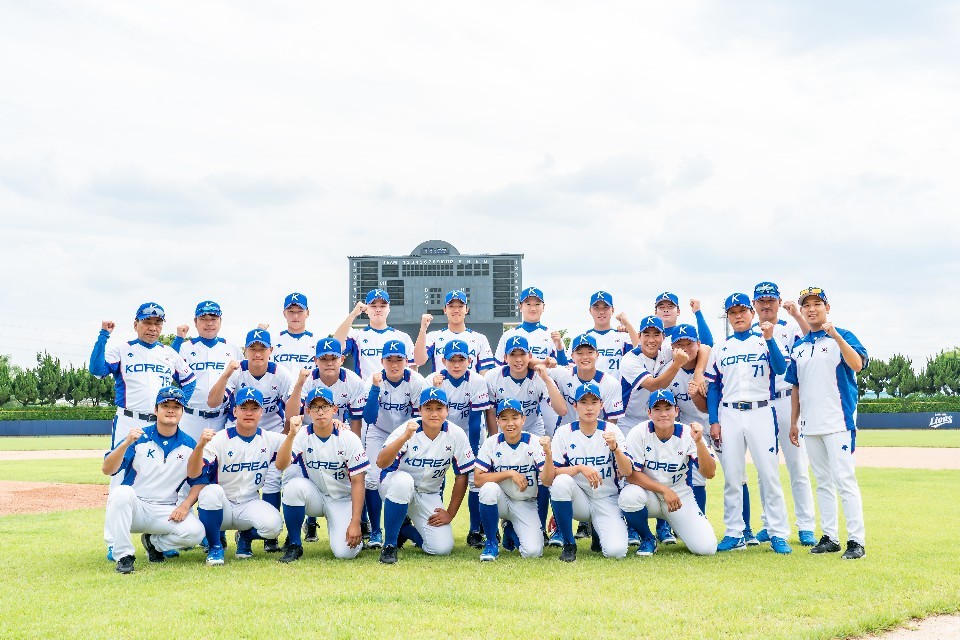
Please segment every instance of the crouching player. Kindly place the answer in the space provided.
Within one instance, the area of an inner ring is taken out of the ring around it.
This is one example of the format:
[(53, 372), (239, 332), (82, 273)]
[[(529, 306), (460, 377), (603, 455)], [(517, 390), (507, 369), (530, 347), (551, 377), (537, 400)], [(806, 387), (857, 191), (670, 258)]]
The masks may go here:
[(544, 456), (544, 446), (549, 449), (550, 439), (545, 436), (538, 438), (522, 430), (524, 417), (522, 405), (517, 399), (501, 400), (497, 406), (497, 422), (500, 432), (485, 439), (476, 460), (475, 482), (479, 489), (480, 513), (487, 536), (485, 547), (480, 557), (481, 561), (495, 560), (500, 552), (496, 534), (500, 517), (504, 520), (504, 548), (510, 551), (519, 548), (522, 557), (541, 557), (544, 545), (537, 507), (538, 475), (542, 474), (552, 480), (554, 473), (553, 460)]
[(307, 396), (305, 408), (313, 422), (301, 431), (299, 421), (291, 420), (290, 431), (296, 433), (291, 451), (284, 446), (278, 451), (276, 465), (282, 472), (293, 463), (298, 465), (304, 476), (290, 479), (283, 491), (283, 514), (288, 530), (288, 543), (284, 554), (278, 562), (292, 563), (303, 555), (301, 528), (306, 517), (326, 517), (329, 540), (334, 556), (341, 559), (354, 559), (363, 548), (360, 525), (365, 497), (365, 473), (369, 465), (361, 440), (342, 423), (334, 418), (338, 411), (331, 390), (321, 387), (312, 390)]
[[(414, 530), (405, 531), (405, 536), (413, 539), (426, 553), (434, 555), (449, 555), (455, 546), (451, 523), (458, 511), (468, 487), (468, 475), (474, 468), (475, 459), (466, 434), (460, 426), (447, 422), (448, 400), (444, 390), (428, 386), (419, 396), (421, 419), (407, 421), (390, 434), (377, 458), (377, 466), (382, 469), (379, 489), (384, 501), (384, 543), (379, 561), (386, 564), (396, 563), (401, 529), (406, 516), (410, 516)], [(456, 475), (449, 505), (443, 509), (442, 492), (446, 473), (451, 464)]]
[[(242, 387), (235, 395), (235, 425), (217, 433), (210, 429), (205, 429), (189, 460), (188, 471), (192, 483), (205, 485), (198, 495), (198, 513), (210, 545), (206, 561), (208, 565), (222, 565), (224, 561), (224, 549), (220, 542), (220, 531), (237, 529), (236, 559), (252, 558), (252, 539), (277, 539), (283, 526), (279, 510), (258, 496), (265, 484), (267, 473), (282, 446), (289, 455), (295, 433), (289, 432), (285, 436), (275, 432), (262, 430), (258, 425), (263, 415), (263, 394), (253, 387)], [(299, 425), (301, 418), (295, 415), (289, 422)]]
[(577, 549), (573, 532), (573, 519), (592, 523), (595, 539), (591, 550), (600, 551), (607, 557), (624, 558), (628, 547), (627, 529), (621, 515), (618, 499), (617, 475), (625, 477), (632, 473), (634, 467), (626, 454), (623, 434), (616, 425), (599, 420), (603, 407), (600, 388), (595, 382), (581, 384), (575, 391), (575, 406), (579, 419), (575, 422), (558, 427), (551, 444), (545, 448), (545, 456), (551, 456), (556, 470), (553, 479), (544, 473), (543, 484), (550, 487), (554, 515), (563, 540), (560, 561), (575, 562)]
[(112, 476), (123, 472), (121, 483), (110, 492), (106, 508), (106, 527), (113, 544), (117, 572), (127, 574), (134, 572), (134, 548), (130, 538), (132, 532), (142, 532), (141, 540), (151, 562), (164, 562), (164, 552), (183, 549), (199, 544), (203, 536), (203, 526), (191, 510), (200, 490), (199, 486), (193, 487), (183, 502), (177, 506), (179, 488), (187, 481), (187, 461), (195, 446), (195, 441), (178, 427), (188, 400), (179, 388), (168, 386), (160, 389), (155, 402), (156, 425), (143, 428), (134, 425), (120, 444), (105, 456), (102, 471)]
[(697, 555), (712, 555), (716, 552), (717, 540), (710, 524), (696, 503), (688, 478), (693, 468), (699, 467), (701, 473), (707, 480), (715, 476), (716, 464), (705, 443), (702, 424), (692, 423), (689, 427), (677, 422), (679, 412), (674, 394), (666, 389), (652, 392), (648, 400), (649, 422), (632, 430), (627, 438), (626, 449), (635, 469), (620, 493), (620, 506), (629, 525), (640, 533), (642, 540), (637, 556), (650, 556), (656, 551), (656, 541), (649, 528), (648, 517), (663, 518), (680, 537), (691, 552)]

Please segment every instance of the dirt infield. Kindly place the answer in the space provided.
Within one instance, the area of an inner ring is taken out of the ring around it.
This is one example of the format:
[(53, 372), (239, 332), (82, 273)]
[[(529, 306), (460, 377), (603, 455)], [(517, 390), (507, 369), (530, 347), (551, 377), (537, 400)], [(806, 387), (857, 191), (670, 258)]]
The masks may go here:
[(15, 514), (35, 513), (92, 508), (105, 506), (108, 489), (107, 485), (58, 484), (53, 483), (6, 481), (0, 483), (0, 516)]
[(888, 640), (946, 640), (960, 638), (960, 615), (951, 615), (935, 616), (921, 620), (915, 620), (905, 623), (905, 626), (882, 634), (867, 636), (871, 639)]

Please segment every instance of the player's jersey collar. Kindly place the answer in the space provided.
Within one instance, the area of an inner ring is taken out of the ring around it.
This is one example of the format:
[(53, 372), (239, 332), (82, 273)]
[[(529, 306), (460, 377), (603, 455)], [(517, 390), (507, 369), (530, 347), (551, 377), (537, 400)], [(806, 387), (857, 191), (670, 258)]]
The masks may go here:
[(395, 388), (400, 386), (403, 382), (409, 382), (411, 378), (411, 369), (404, 369), (402, 377), (398, 382), (394, 382), (389, 379), (385, 370), (381, 370), (383, 381), (388, 383)]
[(731, 337), (738, 340), (744, 341), (748, 339), (758, 335), (751, 329), (746, 331), (734, 332)]
[[(421, 418), (417, 420), (419, 426), (416, 433), (424, 432), (423, 423)], [(444, 421), (441, 426), (440, 432), (448, 432), (448, 422)]]
[(191, 340), (191, 344), (202, 344), (208, 348), (212, 348), (219, 343), (225, 343), (225, 340), (219, 337), (216, 337), (208, 339), (208, 338), (197, 337), (192, 339)]
[(531, 333), (537, 330), (546, 330), (546, 327), (542, 324), (538, 322), (535, 323), (523, 321), (517, 326), (527, 332)]
[(241, 436), (238, 432), (236, 427), (230, 427), (226, 430), (227, 432), (227, 438), (238, 438), (248, 443), (253, 441), (257, 436), (261, 435), (262, 432), (260, 428), (258, 427), (255, 433), (251, 436)]
[(137, 345), (143, 346), (143, 347), (148, 349), (152, 349), (162, 344), (159, 341), (149, 344), (142, 341), (138, 338), (133, 340), (128, 343), (132, 346)]
[[(604, 375), (598, 368), (594, 375), (591, 380), (598, 383), (603, 379)], [(577, 378), (580, 382), (588, 382), (579, 377), (578, 368), (574, 366), (572, 372)]]
[(361, 331), (370, 331), (382, 334), (396, 330), (392, 326), (388, 326), (383, 329), (376, 329), (368, 325), (362, 328)]
[(455, 378), (451, 376), (447, 370), (443, 370), (442, 374), (445, 380), (449, 382), (453, 387), (457, 388), (469, 379), (469, 370), (465, 371), (463, 376), (459, 378)]
[[(578, 420), (571, 423), (571, 431), (580, 431), (580, 421)], [(601, 431), (605, 430), (606, 423), (602, 420), (599, 420), (597, 426), (597, 431)]]
[(311, 337), (313, 336), (312, 332), (306, 330), (301, 333), (292, 333), (287, 330), (280, 331), (281, 336), (285, 335), (298, 340), (304, 336)]

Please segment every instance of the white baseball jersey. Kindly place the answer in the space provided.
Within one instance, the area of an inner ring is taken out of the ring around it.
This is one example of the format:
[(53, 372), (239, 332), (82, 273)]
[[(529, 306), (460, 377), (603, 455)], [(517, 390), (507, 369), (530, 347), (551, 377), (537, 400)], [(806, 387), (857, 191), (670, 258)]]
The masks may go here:
[(592, 435), (586, 436), (580, 429), (579, 421), (557, 427), (552, 442), (552, 456), (555, 467), (568, 467), (583, 465), (596, 470), (602, 478), (602, 484), (595, 490), (582, 474), (578, 474), (572, 478), (578, 486), (589, 496), (597, 498), (616, 496), (619, 492), (614, 454), (606, 444), (603, 438), (604, 431), (612, 431), (615, 435), (618, 445), (626, 452), (625, 439), (621, 430), (614, 424), (600, 421), (596, 430)]
[(696, 444), (693, 440), (688, 429), (682, 423), (675, 423), (672, 435), (665, 441), (661, 441), (655, 432), (652, 420), (644, 424), (640, 424), (627, 435), (625, 453), (632, 461), (634, 469), (642, 471), (653, 480), (670, 488), (680, 496), (693, 494), (688, 482), (693, 468), (699, 466)]
[(597, 370), (592, 378), (583, 381), (579, 378), (576, 366), (572, 371), (560, 366), (548, 370), (548, 374), (556, 383), (568, 406), (568, 413), (561, 418), (561, 424), (571, 423), (578, 418), (575, 406), (575, 393), (577, 388), (586, 382), (595, 382), (600, 388), (602, 396), (603, 411), (601, 416), (602, 420), (619, 419), (624, 414), (621, 384), (618, 377)]
[(283, 435), (258, 428), (255, 434), (249, 438), (241, 437), (234, 426), (217, 433), (205, 447), (203, 454), (206, 478), (212, 484), (219, 484), (230, 501), (234, 503), (243, 503), (256, 499), (265, 482), (268, 469), (276, 458), (276, 454), (285, 439)]
[(390, 341), (400, 341), (405, 345), (407, 357), (412, 361), (414, 352), (414, 345), (409, 335), (392, 327), (379, 330), (367, 326), (359, 329), (353, 327), (349, 330), (344, 348), (346, 354), (352, 354), (355, 372), (365, 380), (382, 368), (382, 352), (384, 344)]
[[(379, 394), (377, 416), (376, 421), (369, 426), (385, 433), (391, 433), (398, 427), (417, 415), (420, 395), (427, 383), (423, 376), (416, 372), (405, 368), (401, 381), (395, 383), (389, 380), (385, 372), (381, 371), (382, 377)], [(372, 384), (372, 379), (365, 380), (364, 395), (368, 399)]]
[(273, 349), (272, 360), (277, 363), (282, 365), (295, 375), (300, 368), (312, 369), (316, 366), (314, 361), (318, 339), (313, 333), (308, 331), (298, 334), (291, 333), (284, 329), (276, 339)]
[(448, 400), (449, 419), (458, 424), (468, 424), (470, 413), (482, 411), (490, 407), (489, 393), (486, 380), (482, 375), (471, 370), (466, 371), (463, 377), (458, 380), (451, 377), (446, 370), (442, 370), (440, 374), (444, 378), (440, 388), (446, 392)]
[(486, 472), (516, 471), (527, 478), (527, 488), (521, 492), (513, 481), (508, 479), (497, 483), (506, 495), (513, 500), (531, 500), (537, 498), (537, 490), (538, 477), (545, 463), (545, 455), (537, 437), (528, 432), (523, 431), (519, 443), (512, 445), (507, 442), (502, 432), (489, 437), (483, 442), (476, 459), (476, 466)]
[(223, 338), (206, 339), (197, 337), (192, 339), (180, 341), (178, 353), (182, 356), (196, 376), (196, 386), (193, 394), (188, 404), (191, 408), (201, 411), (208, 412), (214, 410), (207, 405), (207, 398), (210, 390), (216, 383), (231, 360), (241, 361), (243, 357), (242, 350), (237, 346), (226, 342)]
[(762, 336), (752, 332), (740, 332), (721, 342), (712, 350), (705, 374), (707, 380), (720, 386), (721, 402), (752, 402), (770, 400), (773, 394), (774, 376), (769, 362), (770, 354), (766, 342)]
[(347, 429), (342, 430), (334, 428), (332, 434), (325, 439), (318, 436), (313, 430), (313, 425), (305, 425), (295, 437), (292, 450), (294, 464), (298, 465), (304, 476), (317, 485), (321, 492), (335, 499), (341, 499), (351, 496), (351, 485), (350, 478), (367, 470), (370, 465), (366, 453), (359, 437)]
[(665, 352), (661, 349), (656, 358), (650, 358), (644, 355), (639, 346), (624, 356), (621, 362), (621, 388), (624, 407), (624, 415), (617, 423), (630, 428), (648, 419), (647, 404), (650, 392), (641, 386), (642, 380), (648, 376), (657, 376), (672, 363), (672, 353), (669, 349)]
[(528, 370), (527, 374), (519, 381), (512, 378), (509, 365), (493, 369), (485, 374), (488, 389), (490, 404), (495, 405), (502, 400), (514, 399), (520, 402), (523, 408), (523, 412), (526, 417), (524, 429), (537, 435), (544, 435), (544, 420), (542, 414), (542, 405), (549, 404), (549, 394), (545, 383), (534, 371)]
[(456, 340), (465, 342), (469, 348), (469, 355), (472, 370), (478, 373), (497, 365), (488, 340), (484, 334), (466, 328), (463, 332), (454, 332), (449, 329), (431, 331), (426, 334), (426, 347), (429, 361), (432, 365), (434, 373), (444, 369), (443, 362), (443, 351), (447, 343)]
[[(789, 368), (792, 347), (796, 341), (803, 337), (803, 333), (798, 324), (792, 317), (788, 320), (778, 319), (774, 329), (773, 337), (779, 346)], [(783, 391), (793, 386), (785, 382), (785, 374), (782, 375), (776, 375), (775, 386), (775, 391)], [(760, 333), (759, 324), (755, 323), (752, 327), (753, 332)]]
[[(248, 387), (256, 389), (262, 393), (264, 399), (263, 412), (259, 427), (266, 431), (279, 432), (283, 431), (284, 415), (284, 400), (289, 397), (290, 391), (295, 383), (293, 376), (287, 368), (272, 362), (267, 363), (267, 371), (258, 379), (250, 373), (247, 360), (243, 360), (240, 369), (234, 372), (227, 381), (226, 393), (232, 407), (237, 389)], [(230, 421), (235, 421), (231, 414)]]
[(596, 364), (596, 368), (616, 378), (620, 378), (620, 365), (622, 357), (631, 351), (633, 347), (628, 334), (612, 328), (605, 330), (590, 329), (584, 333), (593, 337), (597, 343), (598, 358)]
[[(433, 441), (428, 438), (422, 428), (422, 421), (418, 420), (421, 426), (414, 435), (401, 448), (395, 461), (381, 472), (381, 484), (391, 472), (399, 470), (407, 472), (412, 476), (417, 493), (441, 493), (447, 469), (452, 466), (456, 475), (465, 475), (474, 469), (475, 459), (466, 434), (458, 425), (448, 421), (444, 422), (438, 435)], [(402, 437), (406, 429), (405, 425), (393, 431), (385, 441), (385, 447)]]
[[(319, 369), (314, 369), (311, 375), (304, 383), (301, 396), (301, 413), (305, 413), (303, 404), (311, 391), (318, 388), (327, 388), (332, 392), (334, 402), (338, 408), (338, 416), (340, 420), (348, 424), (352, 420), (361, 420), (364, 407), (366, 403), (368, 389), (364, 385), (363, 380), (354, 372), (341, 367), (337, 380), (330, 386), (325, 385), (321, 379)], [(312, 420), (307, 415), (306, 420)]]
[(90, 373), (101, 378), (111, 373), (115, 379), (115, 403), (117, 407), (145, 413), (153, 413), (159, 389), (177, 382), (182, 388), (195, 382), (195, 375), (181, 356), (171, 348), (158, 342), (149, 345), (137, 339), (127, 342), (115, 343), (107, 348), (105, 331), (102, 331), (91, 356)]
[(180, 487), (187, 482), (187, 462), (197, 443), (179, 428), (173, 437), (166, 437), (159, 434), (155, 425), (144, 429), (141, 437), (127, 448), (120, 467), (114, 475), (122, 474), (122, 485), (132, 486), (140, 499), (146, 502), (171, 505), (177, 504)]
[(695, 422), (705, 426), (709, 425), (708, 414), (699, 410), (694, 403), (689, 393), (689, 383), (693, 381), (695, 368), (687, 369), (681, 368), (675, 377), (669, 389), (674, 395), (677, 402), (677, 406), (680, 410), (678, 419), (680, 423), (687, 424)]
[(505, 332), (499, 340), (495, 354), (496, 362), (500, 365), (506, 364), (505, 355), (505, 346), (510, 337), (518, 335), (527, 339), (533, 358), (543, 360), (549, 357), (557, 358), (556, 348), (551, 338), (551, 331), (545, 326), (540, 323), (532, 323), (524, 322)]

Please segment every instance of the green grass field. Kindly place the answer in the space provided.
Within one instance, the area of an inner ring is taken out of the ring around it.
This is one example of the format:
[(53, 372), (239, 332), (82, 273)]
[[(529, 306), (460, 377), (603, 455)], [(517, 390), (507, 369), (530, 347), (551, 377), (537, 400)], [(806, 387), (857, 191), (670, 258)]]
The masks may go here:
[(34, 460), (0, 462), (0, 481), (24, 481), (87, 484), (108, 484), (109, 478), (101, 473), (102, 460), (90, 458), (89, 459), (60, 459), (41, 462)]
[(0, 437), (0, 451), (29, 451), (52, 450), (107, 450), (110, 446), (110, 438), (106, 436), (62, 436), (26, 437), (6, 436), (8, 437)]
[[(958, 510), (951, 508), (960, 471), (859, 470), (868, 526), (867, 557), (859, 562), (842, 562), (838, 555), (812, 556), (795, 542), (792, 556), (777, 556), (765, 546), (708, 558), (690, 557), (681, 545), (661, 548), (654, 557), (607, 561), (589, 551), (589, 541), (581, 541), (578, 561), (570, 566), (557, 561), (558, 550), (547, 550), (543, 559), (529, 561), (507, 553), (494, 563), (479, 563), (478, 552), (465, 546), (466, 510), (456, 519), (457, 545), (452, 558), (432, 558), (412, 549), (401, 551), (401, 563), (390, 568), (378, 564), (376, 552), (365, 552), (353, 562), (334, 560), (324, 542), (307, 545), (305, 558), (291, 566), (280, 565), (255, 546), (257, 556), (248, 562), (233, 559), (231, 542), (226, 567), (207, 568), (198, 549), (158, 566), (148, 564), (137, 540), (137, 572), (121, 577), (103, 557), (102, 510), (0, 517), (0, 564), (1, 638), (156, 638), (166, 640), (176, 635), (245, 638), (319, 635), (343, 638), (439, 637), (482, 638), (529, 636), (548, 638), (610, 637), (787, 638), (834, 638), (887, 628), (909, 618), (960, 610), (960, 575), (956, 570)], [(100, 474), (95, 460), (64, 460), (63, 475), (46, 468), (47, 480), (82, 481)], [(721, 528), (721, 480), (711, 482), (708, 512), (716, 530)], [(902, 531), (923, 525), (922, 541), (905, 538)], [(753, 495), (755, 528), (760, 528), (756, 490)]]

